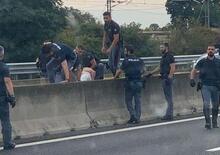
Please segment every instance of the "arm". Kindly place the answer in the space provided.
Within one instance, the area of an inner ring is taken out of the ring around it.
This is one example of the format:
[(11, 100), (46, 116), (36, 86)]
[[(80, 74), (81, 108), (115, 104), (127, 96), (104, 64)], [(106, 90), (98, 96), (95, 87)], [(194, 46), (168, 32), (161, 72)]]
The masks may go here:
[(69, 81), (70, 80), (70, 76), (69, 73), (70, 75), (68, 68), (67, 62), (65, 59), (61, 64), (62, 67), (64, 72), (65, 78), (65, 80)]
[(103, 54), (104, 53), (106, 52), (106, 32), (104, 31), (103, 35), (102, 48), (101, 50)]
[(112, 48), (116, 46), (119, 41), (119, 34), (114, 34), (114, 38), (112, 43), (110, 47), (109, 46), (110, 51)]
[(160, 66), (157, 66), (154, 70), (150, 72), (150, 74), (154, 74), (160, 71)]
[(91, 68), (94, 69), (96, 68), (97, 64), (95, 59), (93, 59), (89, 62), (91, 63)]
[(114, 79), (118, 78), (122, 73), (123, 72), (122, 69), (118, 69), (116, 72), (115, 77), (114, 75)]
[(194, 68), (193, 68), (190, 74), (190, 79), (194, 79), (196, 74), (197, 74), (198, 71)]
[(176, 63), (172, 63), (171, 65), (170, 63), (170, 69), (169, 78), (172, 78), (175, 72), (175, 67), (176, 69), (175, 64)]
[(14, 90), (12, 81), (10, 77), (4, 77), (4, 81), (9, 95), (12, 96), (14, 96)]

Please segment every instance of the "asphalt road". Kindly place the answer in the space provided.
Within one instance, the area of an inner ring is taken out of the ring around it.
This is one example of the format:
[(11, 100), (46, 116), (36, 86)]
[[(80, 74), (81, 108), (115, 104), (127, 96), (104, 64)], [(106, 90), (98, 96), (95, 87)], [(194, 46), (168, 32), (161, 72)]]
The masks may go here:
[(34, 144), (26, 144), (29, 145), (34, 145), (32, 146), (21, 146), (11, 151), (0, 151), (0, 155), (220, 155), (220, 151), (210, 152), (205, 151), (211, 149), (220, 147), (220, 129), (205, 130), (204, 125), (204, 119), (200, 120), (196, 120), (185, 122), (173, 122), (173, 124), (162, 124), (144, 125), (136, 127), (131, 127), (127, 129), (119, 130), (112, 129), (111, 131), (99, 132), (95, 134), (88, 134), (83, 136), (73, 137), (70, 139), (61, 139), (56, 142), (51, 143), (47, 141), (46, 144), (42, 144), (38, 145)]

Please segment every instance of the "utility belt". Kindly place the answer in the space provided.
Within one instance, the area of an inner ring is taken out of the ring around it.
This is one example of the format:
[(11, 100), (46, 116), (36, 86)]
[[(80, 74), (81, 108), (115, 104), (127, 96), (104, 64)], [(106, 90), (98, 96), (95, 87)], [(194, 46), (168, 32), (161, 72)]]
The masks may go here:
[[(197, 84), (197, 91), (201, 90), (203, 86), (203, 85), (207, 85), (202, 82), (200, 80)], [(215, 84), (209, 86), (212, 86), (217, 87), (217, 88), (220, 92), (220, 82), (216, 82)]]
[(141, 79), (135, 80), (129, 80), (127, 79), (125, 83), (125, 87), (129, 89), (131, 89), (135, 91), (141, 90), (142, 87), (143, 89), (143, 81)]
[(168, 75), (170, 74), (163, 73), (159, 74), (161, 75), (160, 78), (163, 79), (168, 79)]

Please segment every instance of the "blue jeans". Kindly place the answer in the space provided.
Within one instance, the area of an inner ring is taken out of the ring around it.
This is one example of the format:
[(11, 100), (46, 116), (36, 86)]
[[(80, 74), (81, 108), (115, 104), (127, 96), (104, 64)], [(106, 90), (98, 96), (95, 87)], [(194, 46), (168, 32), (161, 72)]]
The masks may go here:
[(95, 80), (103, 79), (104, 77), (104, 64), (102, 63), (98, 63), (96, 69), (96, 73)]
[[(46, 66), (47, 70), (47, 75), (50, 83), (57, 83), (61, 82), (65, 80), (65, 76), (63, 70), (61, 66), (61, 63), (54, 58), (50, 58), (52, 59), (48, 62)], [(71, 70), (70, 69), (73, 67), (73, 63), (72, 61), (68, 61), (68, 63), (67, 61), (68, 67), (70, 71), (70, 74), (73, 74)], [(70, 77), (73, 77), (73, 75), (70, 75)], [(70, 80), (72, 80), (71, 78)]]
[(2, 129), (3, 141), (4, 146), (9, 146), (12, 142), (12, 128), (10, 120), (9, 109), (9, 105), (6, 101), (6, 97), (0, 97), (0, 117)]
[(167, 108), (165, 116), (168, 117), (173, 117), (173, 100), (172, 91), (172, 87), (173, 79), (167, 78), (163, 78), (162, 81), (163, 93), (164, 91), (165, 98), (167, 102)]
[[(136, 118), (134, 119), (140, 120), (141, 114), (141, 96), (142, 82), (136, 81), (138, 82), (129, 81), (131, 82), (126, 82), (125, 87), (125, 100), (127, 107), (128, 110), (131, 118)], [(134, 100), (135, 104), (133, 105), (132, 103), (134, 97)]]
[(211, 100), (212, 108), (212, 121), (213, 125), (217, 125), (218, 110), (219, 106), (219, 92), (217, 87), (215, 86), (211, 86), (203, 85), (201, 90), (203, 101), (203, 112), (205, 117), (206, 123), (206, 125), (211, 125), (210, 112), (210, 102)]
[(115, 75), (117, 68), (118, 70), (119, 64), (119, 63), (121, 55), (121, 49), (119, 45), (116, 45), (116, 46), (112, 48), (111, 52), (109, 53), (108, 60), (108, 64), (112, 73), (114, 74), (112, 75)]

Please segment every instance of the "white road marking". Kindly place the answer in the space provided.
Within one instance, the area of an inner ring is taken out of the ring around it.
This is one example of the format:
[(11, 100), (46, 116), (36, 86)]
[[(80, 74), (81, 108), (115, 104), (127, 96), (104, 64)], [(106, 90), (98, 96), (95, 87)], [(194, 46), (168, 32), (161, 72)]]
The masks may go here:
[(215, 152), (220, 151), (220, 147), (218, 147), (216, 148), (211, 149), (205, 151), (209, 152)]
[[(154, 124), (138, 126), (125, 128), (121, 129), (117, 129), (108, 131), (94, 133), (81, 135), (74, 136), (62, 138), (53, 139), (49, 140), (45, 140), (37, 142), (34, 142), (22, 144), (19, 144), (15, 147), (17, 148), (28, 147), (38, 145), (53, 143), (59, 142), (72, 140), (81, 139), (85, 138), (98, 136), (111, 134), (124, 132), (136, 130), (142, 129), (155, 127), (168, 125), (181, 123), (193, 121), (204, 119), (204, 117), (194, 117), (196, 118), (192, 118), (179, 120), (167, 122), (158, 123)], [(0, 151), (1, 150), (4, 148), (0, 147)]]

